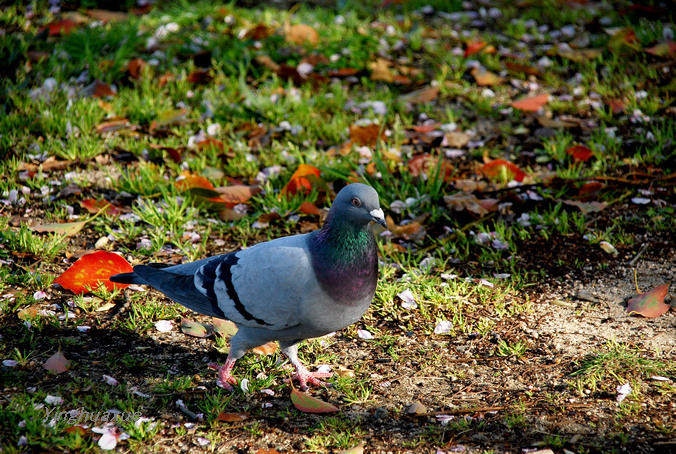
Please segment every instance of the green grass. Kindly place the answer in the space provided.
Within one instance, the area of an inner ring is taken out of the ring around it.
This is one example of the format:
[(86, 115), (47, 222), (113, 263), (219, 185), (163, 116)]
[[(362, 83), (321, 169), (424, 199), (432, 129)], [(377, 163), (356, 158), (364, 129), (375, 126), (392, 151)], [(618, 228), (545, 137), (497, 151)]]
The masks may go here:
[[(47, 1), (7, 4), (0, 12), (0, 303), (0, 356), (18, 365), (0, 368), (0, 380), (6, 388), (0, 418), (0, 449), (14, 453), (23, 434), (30, 450), (96, 452), (98, 435), (64, 431), (70, 423), (42, 424), (46, 394), (64, 397), (63, 409), (142, 411), (155, 420), (119, 425), (131, 438), (118, 446), (128, 450), (160, 449), (166, 438), (193, 447), (199, 436), (226, 450), (241, 450), (237, 440), (258, 441), (272, 432), (295, 450), (314, 452), (349, 449), (365, 441), (367, 451), (389, 436), (390, 422), (372, 423), (373, 408), (384, 405), (398, 419), (404, 408), (383, 401), (383, 383), (405, 386), (419, 373), (453, 375), (452, 387), (474, 376), (447, 359), (524, 364), (546, 356), (542, 345), (514, 328), (532, 320), (543, 285), (610, 272), (648, 243), (647, 253), (657, 255), (676, 227), (674, 200), (673, 64), (646, 51), (676, 28), (669, 13), (656, 20), (621, 12), (630, 2), (572, 9), (552, 0), (525, 4), (465, 5), (461, 1), (411, 0), (384, 6), (377, 0), (246, 8), (234, 3), (174, 1), (155, 5), (152, 11), (102, 23), (85, 17), (91, 7), (127, 11), (137, 3), (90, 0), (61, 4), (62, 12), (50, 12)], [(350, 180), (372, 184), (390, 221), (390, 234), (377, 236), (382, 267), (375, 300), (366, 316), (334, 337), (304, 342), (298, 355), (311, 368), (322, 363), (342, 366), (330, 390), (314, 394), (342, 406), (339, 414), (327, 417), (305, 416), (290, 404), (281, 355), (247, 355), (238, 361), (235, 375), (249, 381), (249, 392), (217, 390), (206, 362), (221, 361), (229, 342), (219, 337), (196, 340), (174, 331), (157, 337), (155, 322), (197, 316), (155, 293), (98, 289), (84, 297), (52, 289), (52, 283), (78, 255), (99, 247), (124, 254), (133, 264), (151, 262), (181, 263), (319, 227), (323, 218), (303, 213), (305, 201), (327, 209), (338, 188)], [(629, 381), (635, 391), (616, 409), (615, 420), (648, 419), (642, 400), (666, 401), (675, 395), (670, 355), (612, 341), (575, 361), (565, 392), (547, 385), (527, 395), (563, 412), (568, 398), (603, 400), (618, 386)], [(499, 427), (527, 435), (552, 449), (568, 448), (564, 434), (535, 434), (530, 430), (532, 414), (524, 402), (494, 420), (459, 416), (446, 427), (425, 419), (409, 419), (405, 447), (442, 451), (457, 439)], [(257, 186), (263, 191), (229, 211), (204, 197), (210, 191), (183, 190), (180, 181), (188, 174), (206, 177), (215, 188), (239, 184)], [(322, 173), (309, 192), (286, 197), (282, 192), (299, 164), (315, 165)], [(77, 236), (37, 233), (34, 224), (91, 220)], [(286, 25), (309, 24), (320, 36), (315, 45), (287, 42)], [(541, 114), (509, 108), (511, 101), (538, 93), (552, 95)], [(40, 365), (59, 349), (74, 361), (68, 373), (49, 376)], [(529, 176), (517, 185), (506, 167), (487, 177), (481, 167), (495, 158), (512, 162)], [(362, 148), (349, 128), (373, 122), (385, 136)], [(470, 60), (503, 77), (504, 83), (479, 87), (470, 71)], [(93, 218), (80, 203), (88, 198), (110, 202), (123, 212)], [(86, 22), (61, 35), (49, 36), (44, 27), (68, 16)], [(433, 83), (440, 88), (434, 99), (415, 104), (401, 97)], [(388, 60), (395, 82), (373, 80), (371, 67), (378, 57)], [(174, 405), (177, 398), (205, 418), (190, 430)], [(632, 27), (637, 42), (624, 42), (605, 33), (611, 27)], [(572, 145), (585, 145), (594, 154), (587, 162), (576, 162), (567, 151)], [(230, 411), (246, 412), (250, 419), (226, 427), (217, 416)], [(471, 138), (460, 147), (441, 145), (453, 128)], [(631, 449), (632, 437), (618, 434), (606, 450)], [(594, 55), (560, 53), (560, 43), (580, 44)], [(293, 68), (311, 60), (313, 68), (308, 79), (293, 77)], [(673, 418), (651, 426), (652, 432), (671, 437)], [(423, 395), (439, 407), (458, 404), (445, 394)], [(487, 42), (486, 51), (464, 56), (469, 40)], [(405, 310), (399, 293), (410, 289), (418, 307)], [(97, 98), (90, 92), (98, 80), (114, 93)], [(456, 195), (472, 195), (475, 205), (453, 206)], [(621, 251), (618, 257), (600, 252), (602, 240)], [(128, 69), (131, 59), (145, 62), (138, 78)], [(116, 376), (122, 384), (111, 388), (100, 376)], [(588, 182), (599, 182), (597, 193), (583, 193)], [(670, 376), (672, 382), (650, 382), (652, 375)], [(357, 329), (367, 329), (375, 339), (361, 340)], [(438, 122), (432, 134), (414, 130)], [(622, 101), (624, 110), (614, 113), (610, 103)], [(442, 321), (448, 332), (434, 333)]]

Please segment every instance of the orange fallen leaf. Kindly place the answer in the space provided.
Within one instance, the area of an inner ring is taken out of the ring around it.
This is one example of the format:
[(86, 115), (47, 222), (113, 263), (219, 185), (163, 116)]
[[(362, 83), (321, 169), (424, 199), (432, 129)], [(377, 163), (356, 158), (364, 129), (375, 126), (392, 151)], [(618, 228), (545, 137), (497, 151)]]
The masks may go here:
[(473, 68), (470, 72), (473, 77), (474, 77), (475, 81), (478, 86), (492, 86), (500, 84), (504, 81), (502, 78), (496, 74), (482, 67), (483, 68)]
[(536, 96), (527, 98), (512, 102), (511, 105), (513, 108), (524, 111), (534, 112), (545, 106), (548, 101), (550, 96), (549, 94), (541, 94)]
[(49, 36), (56, 36), (68, 34), (76, 27), (79, 25), (76, 21), (68, 19), (64, 19), (62, 20), (56, 21), (49, 24), (44, 28), (42, 30), (48, 29)]
[(306, 201), (301, 204), (300, 208), (300, 212), (304, 214), (313, 215), (317, 215), (318, 217), (321, 213), (318, 207), (312, 203), (308, 201)]
[(261, 346), (255, 347), (250, 351), (252, 351), (257, 354), (263, 356), (267, 355), (271, 355), (277, 350), (278, 346), (277, 342), (272, 341), (265, 344)]
[(655, 318), (669, 311), (670, 305), (665, 303), (664, 300), (668, 291), (669, 283), (667, 283), (654, 288), (648, 292), (635, 296), (628, 301), (627, 310), (630, 314), (637, 314), (649, 318)]
[(440, 88), (439, 86), (429, 86), (424, 88), (417, 90), (402, 96), (401, 95), (399, 99), (403, 102), (407, 102), (413, 104), (420, 104), (430, 102), (437, 98)]
[(487, 46), (486, 42), (482, 40), (477, 40), (479, 41), (472, 41), (467, 43), (467, 46), (464, 53), (464, 57), (466, 58), (470, 56), (480, 52), (483, 48)]
[(514, 164), (508, 161), (501, 159), (497, 159), (483, 165), (479, 169), (487, 178), (499, 178), (505, 170), (512, 175), (513, 179), (518, 182), (522, 182), (527, 175), (527, 174)]
[(306, 164), (300, 164), (297, 169), (291, 177), (289, 181), (282, 190), (282, 194), (289, 194), (293, 195), (298, 192), (309, 193), (317, 183), (321, 181), (320, 175), (321, 173), (319, 169), (313, 166)]
[(567, 149), (566, 152), (567, 154), (572, 156), (575, 161), (581, 162), (585, 162), (590, 159), (593, 155), (593, 151), (585, 146), (581, 145), (576, 145)]
[(374, 149), (377, 144), (378, 140), (386, 141), (386, 137), (384, 129), (381, 133), (382, 125), (374, 124), (364, 126), (354, 125), (350, 125), (349, 129), (351, 142), (359, 146), (367, 146)]
[(300, 45), (309, 44), (315, 47), (319, 42), (319, 35), (313, 27), (304, 24), (285, 25), (285, 33), (286, 41), (292, 44)]
[(247, 202), (253, 196), (261, 192), (262, 188), (259, 186), (237, 185), (233, 185), (229, 186), (216, 188), (216, 191), (220, 193), (220, 199), (226, 203), (234, 205)]
[(106, 213), (111, 215), (116, 216), (120, 214), (120, 209), (103, 199), (96, 200), (96, 199), (89, 198), (81, 201), (80, 203), (90, 214), (95, 214), (102, 210)]
[(106, 251), (100, 251), (84, 255), (79, 259), (62, 274), (54, 280), (54, 283), (77, 294), (89, 293), (90, 289), (95, 289), (102, 282), (109, 291), (118, 288), (125, 288), (129, 285), (110, 282), (109, 277), (116, 274), (128, 272), (132, 272), (133, 268), (124, 258), (117, 254)]
[(222, 412), (217, 416), (216, 420), (220, 421), (229, 422), (236, 422), (243, 421), (249, 418), (249, 415), (246, 413), (226, 413)]
[(202, 188), (211, 190), (215, 192), (215, 187), (209, 180), (204, 177), (185, 171), (181, 173), (181, 179), (176, 182), (176, 187), (183, 191), (194, 188)]

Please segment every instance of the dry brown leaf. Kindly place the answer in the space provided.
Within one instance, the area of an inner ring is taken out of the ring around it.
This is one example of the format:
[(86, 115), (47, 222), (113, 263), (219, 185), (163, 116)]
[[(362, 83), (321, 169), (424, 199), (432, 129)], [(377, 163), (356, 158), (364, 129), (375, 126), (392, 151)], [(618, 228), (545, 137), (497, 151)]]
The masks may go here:
[(392, 73), (389, 68), (391, 66), (391, 62), (389, 60), (382, 58), (378, 58), (376, 61), (369, 63), (369, 68), (371, 71), (371, 80), (375, 81), (394, 82), (394, 77)]
[(456, 131), (445, 134), (446, 141), (448, 146), (454, 148), (461, 148), (465, 146), (470, 140), (470, 136), (464, 132)]
[(382, 126), (375, 124), (364, 126), (352, 125), (349, 127), (350, 135), (350, 140), (355, 144), (359, 146), (367, 146), (373, 148), (375, 147), (379, 139), (385, 142), (386, 138), (384, 131), (378, 136)]
[(437, 98), (440, 88), (439, 86), (430, 86), (417, 90), (402, 96), (399, 99), (403, 102), (407, 102), (413, 104), (420, 104), (430, 102)]
[(475, 81), (478, 86), (492, 86), (497, 85), (503, 83), (503, 79), (496, 74), (482, 67), (478, 68), (474, 67), (470, 72), (473, 77), (474, 77)]
[(253, 352), (259, 355), (270, 355), (274, 353), (277, 349), (278, 345), (277, 342), (273, 341), (265, 344), (261, 346), (256, 347), (252, 349)]
[(319, 42), (319, 35), (313, 27), (305, 24), (296, 24), (290, 25), (286, 24), (285, 29), (286, 41), (292, 44), (300, 45), (309, 44), (315, 47)]
[(255, 57), (256, 62), (261, 65), (275, 72), (279, 70), (280, 65), (274, 62), (269, 56), (265, 55), (259, 55)]

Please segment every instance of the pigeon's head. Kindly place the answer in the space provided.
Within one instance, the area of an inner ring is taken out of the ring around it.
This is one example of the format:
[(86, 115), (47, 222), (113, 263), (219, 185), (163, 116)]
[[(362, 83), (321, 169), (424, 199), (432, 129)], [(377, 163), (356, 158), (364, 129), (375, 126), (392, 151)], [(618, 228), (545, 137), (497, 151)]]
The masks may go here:
[(387, 229), (387, 224), (385, 220), (383, 212), (379, 205), (379, 200), (377, 192), (371, 187), (367, 185), (359, 183), (352, 183), (342, 189), (338, 194), (332, 205), (331, 210), (343, 218), (348, 219), (353, 222), (367, 224), (371, 222), (376, 222)]

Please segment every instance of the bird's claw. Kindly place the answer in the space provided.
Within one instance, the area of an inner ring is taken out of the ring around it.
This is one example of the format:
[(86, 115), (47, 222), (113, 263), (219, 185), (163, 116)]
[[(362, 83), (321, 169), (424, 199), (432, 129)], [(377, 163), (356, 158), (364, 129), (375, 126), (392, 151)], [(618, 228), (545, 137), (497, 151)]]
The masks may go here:
[[(320, 372), (311, 372), (306, 369), (302, 369), (297, 371), (291, 378), (291, 380), (297, 380), (299, 383), (299, 388), (302, 390), (307, 390), (308, 388), (307, 383), (311, 384), (315, 386), (328, 387), (332, 386), (331, 382), (330, 384), (318, 379), (320, 378), (327, 378), (331, 377), (334, 373)], [(286, 382), (290, 381), (287, 378), (285, 381)]]
[(218, 375), (217, 386), (225, 389), (229, 391), (233, 391), (233, 385), (237, 385), (237, 379), (232, 376), (230, 372), (232, 370), (232, 366), (228, 367), (228, 364), (220, 365), (211, 362), (208, 366), (209, 368), (214, 369), (218, 371)]

